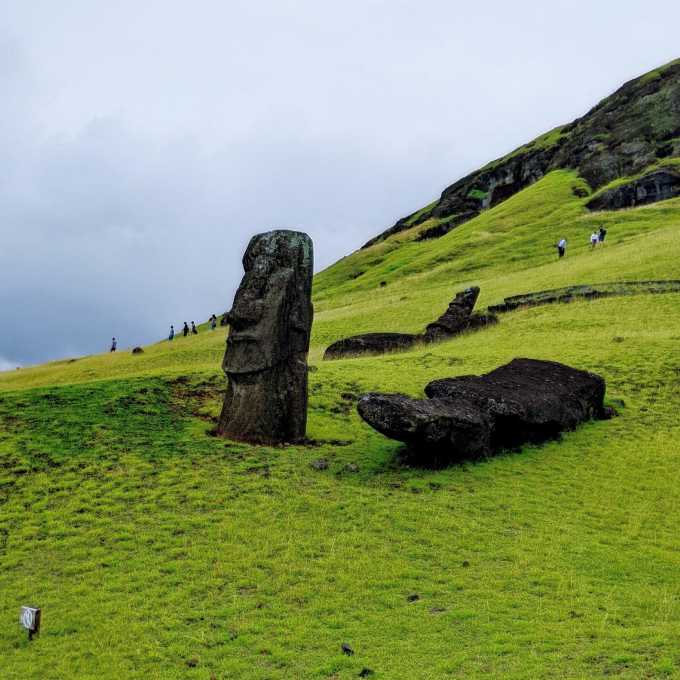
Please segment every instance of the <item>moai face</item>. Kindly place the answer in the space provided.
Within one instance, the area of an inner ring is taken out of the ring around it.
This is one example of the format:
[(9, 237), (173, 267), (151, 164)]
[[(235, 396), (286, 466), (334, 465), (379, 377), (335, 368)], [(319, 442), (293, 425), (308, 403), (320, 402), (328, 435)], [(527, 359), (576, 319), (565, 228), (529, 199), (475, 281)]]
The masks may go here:
[[(245, 273), (228, 316), (230, 330), (223, 367), (227, 373), (248, 373), (264, 370), (286, 360), (292, 353), (308, 350), (308, 329), (311, 318), (311, 308), (295, 290), (300, 287), (308, 292), (311, 287), (312, 265), (311, 246), (307, 237), (291, 239), (288, 231), (257, 235), (251, 240), (243, 259)], [(296, 334), (296, 328), (304, 332)]]

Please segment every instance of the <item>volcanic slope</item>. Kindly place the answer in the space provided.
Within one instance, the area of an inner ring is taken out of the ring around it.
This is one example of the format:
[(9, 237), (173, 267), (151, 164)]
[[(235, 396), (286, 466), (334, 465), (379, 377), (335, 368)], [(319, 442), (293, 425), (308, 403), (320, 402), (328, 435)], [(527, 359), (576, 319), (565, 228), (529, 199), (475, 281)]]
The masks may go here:
[[(679, 279), (680, 197), (611, 213), (588, 210), (591, 188), (576, 170), (558, 168), (439, 238), (419, 241), (405, 231), (352, 254), (316, 277), (310, 383), (309, 446), (274, 448), (236, 444), (210, 436), (225, 385), (220, 369), (225, 333), (201, 327), (199, 336), (159, 342), (137, 356), (126, 351), (52, 363), (0, 375), (0, 677), (5, 678), (354, 678), (369, 668), (376, 678), (506, 677), (510, 678), (679, 677), (680, 593), (677, 527), (680, 523), (680, 294), (643, 294), (524, 309), (502, 315), (499, 325), (443, 343), (383, 357), (322, 361), (323, 350), (332, 340), (363, 331), (418, 331), (442, 312), (457, 290), (472, 284), (481, 286), (480, 307), (501, 302), (505, 296), (581, 283)], [(409, 469), (398, 464), (399, 447), (362, 424), (355, 411), (356, 396), (366, 391), (399, 391), (418, 396), (429, 379), (488, 371), (516, 356), (553, 359), (602, 374), (608, 382), (608, 402), (620, 412), (614, 420), (589, 423), (558, 441), (439, 471)], [(20, 605), (31, 603), (43, 607), (43, 633), (30, 644), (16, 622)], [(606, 244), (590, 252), (587, 236), (602, 224), (609, 229)], [(553, 244), (564, 235), (569, 241), (568, 256), (558, 261)]]

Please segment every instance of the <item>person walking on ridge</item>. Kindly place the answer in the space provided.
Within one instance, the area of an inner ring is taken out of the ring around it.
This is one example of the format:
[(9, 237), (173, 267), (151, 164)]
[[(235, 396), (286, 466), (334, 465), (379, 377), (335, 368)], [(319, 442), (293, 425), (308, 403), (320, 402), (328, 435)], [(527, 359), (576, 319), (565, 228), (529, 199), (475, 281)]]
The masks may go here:
[(599, 228), (598, 233), (598, 239), (600, 244), (604, 243), (607, 232), (607, 230), (602, 224)]
[(566, 253), (567, 241), (564, 237), (557, 243), (558, 257), (561, 259)]
[(198, 335), (198, 330), (197, 330), (194, 322), (192, 320), (191, 325), (191, 333), (194, 334)]
[(117, 346), (117, 341), (115, 337), (113, 337), (112, 340), (110, 351), (111, 352), (116, 352)]
[(169, 341), (172, 341), (174, 338), (175, 333), (173, 324), (170, 327), (170, 332), (168, 338)]
[(189, 332), (189, 327), (186, 321), (184, 322), (183, 331), (183, 336), (186, 337), (188, 336)]
[(591, 232), (590, 240), (591, 250), (594, 250), (597, 245), (599, 238), (598, 234), (597, 232), (593, 232), (592, 234)]
[(213, 313), (212, 316), (210, 318), (210, 326), (211, 330), (215, 330), (217, 326), (217, 318)]

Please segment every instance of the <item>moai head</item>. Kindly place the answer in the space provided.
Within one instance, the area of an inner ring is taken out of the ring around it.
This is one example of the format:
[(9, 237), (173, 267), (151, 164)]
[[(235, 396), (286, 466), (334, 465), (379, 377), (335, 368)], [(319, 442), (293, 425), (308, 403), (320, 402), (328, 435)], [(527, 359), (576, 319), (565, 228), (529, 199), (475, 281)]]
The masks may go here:
[(236, 374), (256, 372), (270, 368), (297, 353), (308, 351), (312, 311), (310, 300), (313, 270), (312, 242), (305, 233), (283, 230), (278, 230), (254, 236), (251, 240), (243, 259), (245, 273), (228, 316), (230, 327), (223, 367), (226, 372)]

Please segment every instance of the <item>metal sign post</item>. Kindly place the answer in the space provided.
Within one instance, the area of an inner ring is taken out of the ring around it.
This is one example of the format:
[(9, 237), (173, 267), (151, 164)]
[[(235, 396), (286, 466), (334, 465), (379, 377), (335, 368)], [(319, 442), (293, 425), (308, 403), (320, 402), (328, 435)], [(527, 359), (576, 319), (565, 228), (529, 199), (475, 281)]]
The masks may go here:
[(29, 640), (33, 640), (33, 636), (39, 633), (41, 620), (41, 609), (39, 608), (28, 606), (22, 606), (20, 616), (20, 625), (27, 630)]

